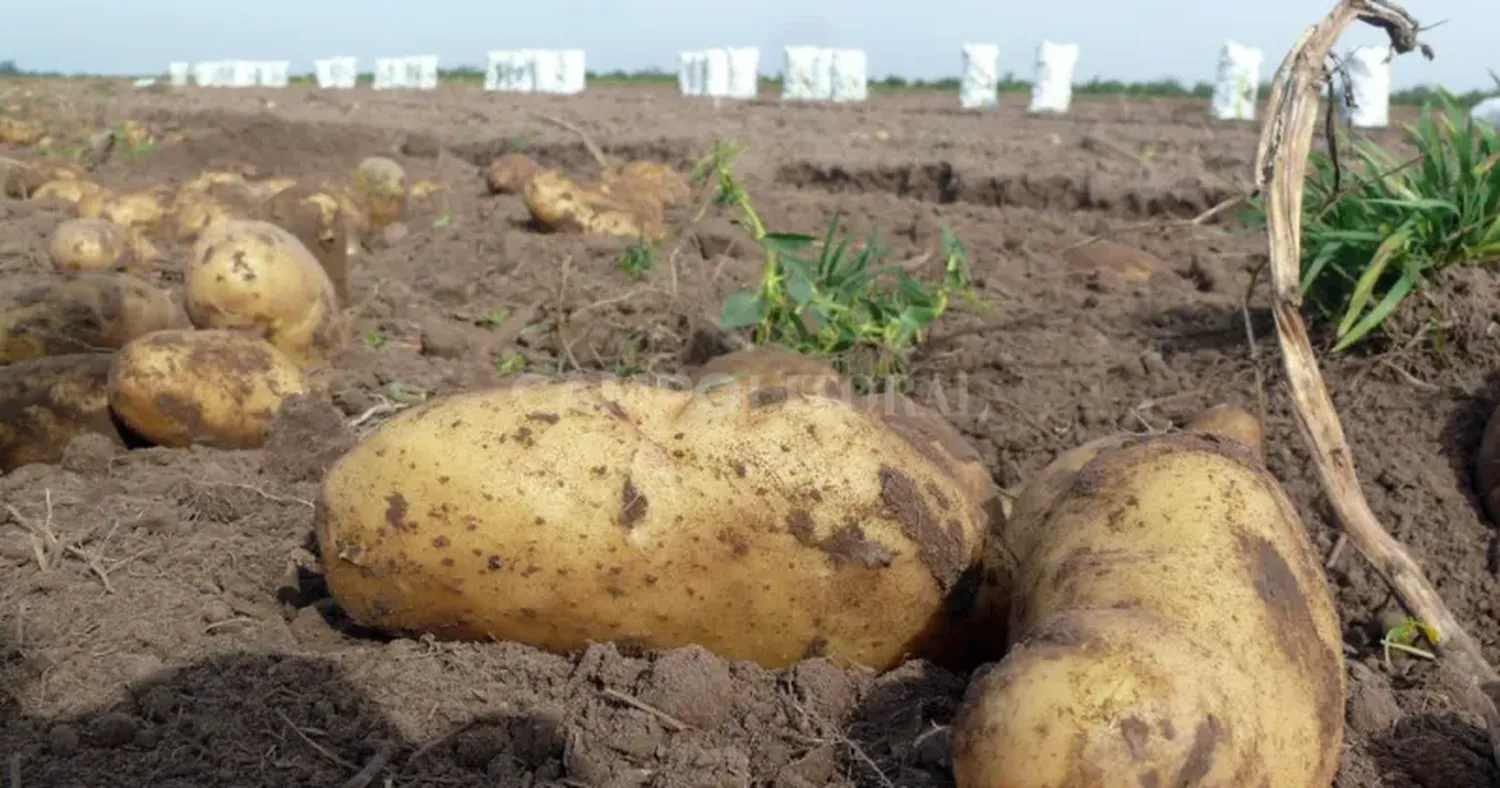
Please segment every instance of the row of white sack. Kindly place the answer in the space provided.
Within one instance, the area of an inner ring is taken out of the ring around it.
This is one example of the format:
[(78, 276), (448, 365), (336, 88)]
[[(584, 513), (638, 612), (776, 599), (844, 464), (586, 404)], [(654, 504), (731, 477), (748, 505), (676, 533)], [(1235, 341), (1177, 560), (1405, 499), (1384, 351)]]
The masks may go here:
[[(1221, 50), (1211, 102), (1211, 114), (1216, 118), (1226, 120), (1253, 120), (1263, 52), (1228, 40)], [(1066, 112), (1070, 107), (1074, 74), (1079, 56), (1078, 44), (1043, 41), (1037, 49), (1029, 110), (1033, 112)], [(961, 49), (960, 105), (968, 110), (994, 107), (998, 103), (999, 71), (999, 47), (993, 44), (965, 43)]]
[[(868, 58), (863, 50), (808, 46), (786, 46), (784, 50), (785, 63), (781, 99), (785, 101), (813, 101), (858, 102), (868, 98)], [(752, 47), (726, 47), (679, 52), (678, 83), (682, 95), (745, 100), (756, 99), (759, 94), (759, 49)]]
[(171, 84), (180, 86), (188, 84), (189, 80), (203, 87), (286, 87), (289, 83), (290, 61), (269, 61), (225, 60), (194, 63), (176, 62), (169, 64), (168, 72)]
[(585, 51), (580, 49), (564, 50), (543, 50), (527, 49), (512, 51), (492, 51), (487, 54), (484, 87), (485, 91), (562, 94), (566, 95), (582, 93), (586, 83)]
[[(265, 61), (228, 60), (195, 63), (173, 62), (168, 65), (168, 82), (174, 86), (185, 86), (191, 82), (201, 87), (286, 87), (289, 83), (290, 61)], [(376, 90), (394, 89), (434, 90), (438, 83), (438, 59), (436, 55), (376, 59), (372, 85)], [(337, 57), (313, 61), (316, 82), (320, 88), (354, 88), (358, 80), (357, 61), (355, 57)]]

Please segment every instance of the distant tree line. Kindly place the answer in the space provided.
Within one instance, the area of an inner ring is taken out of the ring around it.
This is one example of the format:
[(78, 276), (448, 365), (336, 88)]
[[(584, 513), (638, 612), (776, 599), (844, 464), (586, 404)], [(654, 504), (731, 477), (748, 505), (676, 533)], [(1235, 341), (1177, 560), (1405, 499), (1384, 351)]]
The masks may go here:
[[(1209, 98), (1213, 91), (1212, 83), (1202, 81), (1189, 85), (1173, 78), (1142, 82), (1127, 82), (1095, 78), (1074, 85), (1075, 94), (1096, 96)], [(636, 71), (589, 72), (588, 81), (597, 84), (631, 84), (676, 83), (676, 73), (657, 67)], [(904, 90), (957, 92), (960, 82), (958, 77), (935, 79), (910, 79), (897, 75), (889, 75), (869, 82), (873, 90), (899, 91)], [(1432, 86), (1419, 86), (1393, 91), (1390, 102), (1399, 105), (1421, 105), (1437, 98), (1440, 89)], [(446, 81), (482, 82), (484, 70), (474, 65), (440, 70), (440, 78)], [(14, 59), (0, 60), (0, 77), (55, 77), (64, 75), (58, 72), (39, 72), (22, 69)], [(1007, 72), (997, 83), (1000, 93), (1025, 93), (1030, 91), (1032, 83)], [(1461, 105), (1466, 107), (1497, 94), (1500, 90), (1473, 90), (1452, 97)], [(761, 77), (762, 89), (776, 90), (780, 88), (783, 79), (778, 75)], [(294, 76), (293, 82), (312, 82), (312, 75)], [(1270, 84), (1268, 80), (1259, 87), (1262, 98), (1269, 93)], [(372, 74), (362, 74), (359, 81), (366, 83), (372, 81)], [(79, 77), (95, 75), (73, 74)]]

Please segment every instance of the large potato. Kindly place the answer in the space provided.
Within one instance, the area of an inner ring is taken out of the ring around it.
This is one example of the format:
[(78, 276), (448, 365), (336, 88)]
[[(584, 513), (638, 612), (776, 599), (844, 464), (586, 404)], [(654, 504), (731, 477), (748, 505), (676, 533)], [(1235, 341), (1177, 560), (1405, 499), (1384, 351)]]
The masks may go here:
[(166, 291), (127, 274), (111, 272), (56, 273), (44, 275), (15, 275), (0, 280), (0, 365), (41, 357), (113, 350), (142, 334), (172, 326), (181, 317)]
[(261, 220), (229, 220), (209, 227), (195, 244), (184, 284), (187, 313), (196, 327), (247, 330), (264, 337), (303, 367), (322, 366), (347, 340), (347, 325), (341, 313), (334, 286), (317, 258), (290, 231)]
[(124, 442), (108, 407), (105, 385), (113, 356), (101, 353), (86, 353), (35, 359), (0, 367), (0, 472), (8, 472), (29, 463), (57, 463), (73, 438), (86, 434), (102, 435), (123, 447)]
[(130, 240), (125, 229), (108, 221), (97, 219), (72, 219), (63, 222), (55, 229), (49, 251), (55, 267), (63, 271), (107, 271), (120, 265), (130, 251)]
[(733, 385), (676, 390), (625, 381), (551, 381), (450, 397), (402, 413), (344, 456), (326, 476), (318, 506), (317, 533), (329, 588), (342, 609), (364, 625), (449, 639), (513, 639), (561, 652), (595, 641), (631, 641), (652, 649), (698, 644), (727, 657), (779, 668), (819, 652), (877, 669), (890, 668), (910, 654), (946, 661), (953, 631), (971, 607), (986, 516), (950, 471), (915, 444), (842, 399)]
[(958, 788), (1057, 788), (1068, 785), (1328, 786), (1341, 754), (1346, 686), (1339, 622), (1325, 578), (1291, 502), (1247, 447), (1217, 434), (1176, 433), (1147, 438), (1112, 436), (1064, 455), (1025, 489), (1000, 537), (1004, 549), (986, 551), (997, 575), (1012, 575), (1008, 653), (995, 667), (975, 675), (954, 724), (954, 771)]
[(406, 172), (393, 160), (383, 157), (371, 157), (362, 161), (355, 170), (352, 178), (355, 195), (367, 206), (367, 213), (370, 229), (379, 230), (401, 219), (405, 212), (408, 195), (408, 184)]
[(108, 375), (108, 400), (111, 408), (131, 431), (156, 445), (170, 447), (201, 445), (235, 449), (254, 448), (264, 444), (270, 426), (286, 397), (308, 391), (307, 379), (294, 362), (262, 338), (239, 331), (175, 329), (154, 332), (128, 343), (116, 355)]
[(582, 232), (599, 235), (634, 238), (642, 236), (657, 238), (663, 233), (659, 206), (653, 210), (650, 204), (628, 204), (614, 197), (580, 185), (558, 172), (546, 169), (530, 177), (523, 185), (523, 198), (528, 211), (539, 227), (546, 231)]

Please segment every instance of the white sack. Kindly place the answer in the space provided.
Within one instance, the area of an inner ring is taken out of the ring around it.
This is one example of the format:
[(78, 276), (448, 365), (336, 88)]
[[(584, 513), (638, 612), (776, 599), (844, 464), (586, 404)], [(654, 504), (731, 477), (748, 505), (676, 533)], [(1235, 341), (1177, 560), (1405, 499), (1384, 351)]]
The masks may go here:
[(1475, 121), (1490, 125), (1500, 132), (1500, 97), (1491, 97), (1477, 103), (1471, 110), (1471, 116)]
[(587, 80), (586, 69), (586, 55), (585, 50), (579, 49), (562, 50), (561, 57), (562, 74), (561, 83), (561, 92), (568, 95), (574, 95), (582, 93), (585, 89)]
[(1038, 49), (1035, 74), (1029, 111), (1034, 113), (1045, 112), (1063, 113), (1068, 110), (1071, 102), (1072, 82), (1080, 47), (1075, 43), (1065, 45), (1044, 40)]
[(230, 73), (230, 86), (237, 88), (244, 88), (253, 87), (257, 84), (258, 74), (257, 64), (253, 61), (237, 60), (230, 62), (229, 75)]
[(787, 46), (784, 50), (785, 56), (784, 81), (782, 101), (818, 101), (831, 99), (832, 94), (831, 49), (809, 46)]
[(961, 50), (961, 63), (960, 104), (963, 109), (991, 108), (997, 106), (999, 46), (991, 44), (974, 44), (964, 43)]
[(289, 61), (263, 61), (256, 64), (256, 73), (257, 84), (262, 87), (277, 88), (287, 87), (289, 83), (289, 71), (290, 65)]
[(730, 87), (729, 53), (727, 49), (715, 47), (704, 50), (703, 73), (703, 95), (714, 98), (724, 98), (728, 96)]
[(561, 93), (563, 81), (561, 52), (556, 50), (532, 50), (530, 53), (533, 71), (534, 91), (538, 93), (555, 94)]
[(187, 86), (190, 80), (191, 65), (185, 62), (170, 62), (168, 66), (169, 83), (175, 87)]
[(1344, 115), (1352, 126), (1362, 128), (1377, 128), (1387, 126), (1391, 80), (1391, 52), (1388, 46), (1362, 46), (1354, 49), (1345, 60), (1353, 102), (1353, 107), (1345, 102)]
[(1263, 54), (1261, 50), (1231, 41), (1225, 41), (1220, 54), (1211, 102), (1211, 112), (1213, 117), (1219, 120), (1254, 120)]
[(694, 96), (701, 95), (701, 81), (703, 53), (700, 49), (693, 51), (679, 51), (678, 56), (678, 82), (680, 94), (684, 96)]
[(866, 100), (868, 95), (867, 53), (861, 49), (835, 49), (828, 52), (830, 79), (830, 99), (835, 102), (860, 102)]
[(220, 72), (220, 68), (218, 62), (200, 62), (193, 65), (193, 77), (196, 84), (201, 87), (213, 87), (218, 85), (218, 77)]
[(727, 49), (728, 63), (728, 86), (726, 97), (738, 100), (753, 100), (759, 98), (759, 50), (754, 47), (735, 47)]
[(407, 87), (419, 90), (434, 90), (438, 85), (438, 55), (421, 55), (419, 56), (409, 56), (404, 59)]
[(500, 91), (501, 77), (501, 66), (505, 53), (497, 51), (487, 51), (486, 56), (486, 63), (482, 90), (488, 92)]

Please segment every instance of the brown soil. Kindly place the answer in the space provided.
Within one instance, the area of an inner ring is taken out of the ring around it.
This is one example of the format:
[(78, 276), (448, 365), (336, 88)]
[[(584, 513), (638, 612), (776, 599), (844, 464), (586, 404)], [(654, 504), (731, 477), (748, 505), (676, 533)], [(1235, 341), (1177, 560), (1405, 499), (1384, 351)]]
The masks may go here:
[[(1242, 310), (1246, 266), (1265, 248), (1259, 237), (1181, 223), (1247, 183), (1257, 129), (1208, 122), (1202, 102), (1082, 101), (1067, 118), (1027, 118), (1014, 101), (988, 115), (956, 113), (953, 96), (877, 96), (865, 107), (710, 106), (660, 91), (596, 89), (575, 98), (481, 96), (474, 88), (445, 88), (431, 95), (312, 91), (111, 92), (78, 82), (7, 85), (8, 98), (62, 130), (133, 118), (172, 140), (139, 159), (115, 155), (92, 176), (111, 188), (176, 185), (206, 169), (249, 167), (262, 176), (341, 177), (364, 156), (386, 155), (447, 189), (411, 203), (407, 220), (350, 263), (348, 289), (357, 340), (335, 363), (332, 406), (308, 400), (288, 407), (268, 448), (256, 451), (125, 449), (93, 436), (75, 441), (59, 465), (30, 465), (0, 478), (0, 738), (24, 786), (386, 785), (413, 786), (951, 786), (949, 723), (967, 678), (916, 661), (879, 677), (814, 658), (778, 674), (688, 649), (658, 654), (605, 645), (557, 656), (512, 643), (456, 644), (379, 637), (347, 625), (318, 583), (310, 539), (315, 489), (322, 470), (394, 400), (498, 384), (500, 358), (529, 370), (675, 373), (731, 346), (712, 326), (722, 297), (757, 277), (753, 249), (725, 212), (712, 206), (643, 280), (631, 282), (615, 265), (626, 241), (533, 233), (518, 195), (489, 195), (483, 167), (514, 148), (585, 179), (598, 174), (584, 145), (541, 115), (579, 124), (610, 154), (658, 159), (686, 169), (719, 133), (749, 144), (741, 169), (771, 228), (818, 234), (836, 209), (857, 234), (878, 227), (899, 261), (936, 253), (946, 224), (967, 242), (991, 312), (946, 316), (917, 357), (915, 398), (942, 411), (973, 443), (998, 483), (1015, 486), (1059, 452), (1109, 432), (1172, 430), (1213, 403), (1266, 404), (1267, 464), (1295, 498), (1337, 594), (1350, 663), (1349, 728), (1338, 787), (1496, 785), (1482, 729), (1458, 708), (1441, 663), (1380, 654), (1380, 629), (1398, 609), (1386, 586), (1352, 548), (1341, 548), (1289, 409), (1262, 291)], [(1453, 609), (1500, 663), (1497, 540), (1469, 478), (1483, 424), (1497, 400), (1494, 279), (1476, 273), (1427, 298), (1448, 319), (1437, 355), (1409, 313), (1407, 341), (1324, 363), (1375, 513), (1412, 549)], [(45, 269), (49, 231), (72, 211), (63, 204), (0, 200), (0, 275)], [(163, 241), (165, 283), (178, 283), (187, 248)], [(67, 544), (40, 568), (27, 527)], [(1082, 254), (1068, 246), (1102, 232), (1117, 244)], [(676, 211), (680, 227), (697, 205)]]

